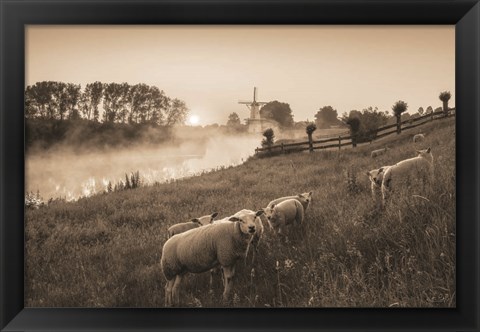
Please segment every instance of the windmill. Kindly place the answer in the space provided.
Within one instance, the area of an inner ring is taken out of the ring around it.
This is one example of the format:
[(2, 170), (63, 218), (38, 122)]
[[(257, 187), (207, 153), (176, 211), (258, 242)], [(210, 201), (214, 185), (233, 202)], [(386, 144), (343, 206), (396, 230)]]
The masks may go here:
[(257, 87), (254, 87), (253, 97), (253, 101), (240, 101), (237, 103), (241, 104), (245, 104), (250, 111), (250, 116), (248, 120), (247, 118), (248, 121), (253, 120), (261, 119), (259, 109), (260, 111), (260, 106), (261, 106), (267, 103), (268, 102), (261, 102), (257, 101)]

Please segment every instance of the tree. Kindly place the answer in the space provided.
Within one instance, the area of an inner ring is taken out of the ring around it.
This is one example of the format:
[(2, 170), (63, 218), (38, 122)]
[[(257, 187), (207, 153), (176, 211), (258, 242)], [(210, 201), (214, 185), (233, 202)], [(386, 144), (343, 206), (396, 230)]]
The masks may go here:
[(355, 135), (356, 143), (367, 142), (372, 140), (376, 138), (378, 128), (384, 125), (388, 122), (389, 117), (388, 112), (384, 111), (378, 111), (378, 108), (368, 107), (360, 112), (356, 110), (352, 110), (349, 114), (344, 113), (341, 118), (342, 122), (348, 124), (349, 120), (354, 118), (358, 119), (359, 123), (357, 128), (356, 120), (353, 120), (354, 130), (351, 134)]
[(188, 114), (188, 109), (186, 106), (185, 102), (175, 98), (172, 101), (169, 97), (166, 111), (166, 115), (165, 126), (172, 126), (178, 124), (183, 124), (185, 121)]
[(360, 126), (360, 119), (357, 117), (349, 117), (345, 122), (350, 128), (351, 139), (352, 141), (352, 146), (355, 147), (357, 146), (357, 137), (359, 132)]
[(306, 128), (306, 132), (308, 136), (309, 142), (309, 151), (312, 152), (313, 152), (313, 146), (312, 137), (313, 133), (317, 128), (316, 124), (314, 123), (309, 123)]
[(125, 119), (129, 108), (129, 115), (128, 119), (129, 123), (145, 123), (147, 119), (147, 113), (148, 101), (150, 98), (150, 87), (145, 84), (137, 84), (130, 87), (126, 95), (126, 103), (127, 109), (122, 110), (121, 114), (122, 122), (126, 122)]
[(99, 112), (98, 107), (101, 101), (103, 93), (103, 84), (97, 81), (96, 82), (87, 84), (83, 93), (81, 94), (79, 103), (81, 112), (86, 119), (88, 120), (92, 119), (93, 121), (98, 122), (99, 116)]
[(33, 118), (39, 116), (40, 112), (40, 106), (37, 99), (35, 97), (34, 91), (32, 87), (33, 86), (27, 86), (26, 90), (25, 91), (25, 117), (28, 118)]
[(442, 102), (443, 104), (443, 111), (445, 116), (449, 116), (448, 115), (449, 110), (448, 103), (451, 97), (451, 93), (448, 91), (444, 91), (439, 94), (439, 98)]
[(428, 114), (433, 113), (433, 109), (432, 106), (428, 106), (425, 112), (427, 113), (425, 114)]
[(81, 91), (81, 86), (76, 84), (68, 83), (66, 87), (67, 99), (66, 101), (67, 107), (69, 114), (69, 118), (79, 118), (78, 105), (80, 99)]
[(153, 124), (157, 125), (162, 123), (164, 119), (164, 113), (167, 108), (168, 101), (163, 90), (160, 90), (158, 87), (152, 86), (150, 88), (149, 95), (150, 97), (148, 101), (147, 114), (147, 121)]
[(228, 120), (226, 124), (227, 130), (231, 132), (239, 132), (246, 131), (248, 127), (247, 126), (242, 124), (240, 119), (237, 113), (233, 112), (228, 116)]
[(110, 83), (104, 85), (103, 92), (103, 107), (105, 112), (103, 122), (107, 122), (112, 123), (116, 120), (120, 120), (122, 122), (126, 122), (127, 114), (126, 106), (127, 102), (129, 87), (128, 83), (117, 84), (119, 83)]
[(397, 134), (400, 134), (401, 132), (401, 117), (402, 113), (406, 112), (408, 105), (404, 101), (398, 100), (392, 107), (392, 108), (395, 118), (396, 116), (397, 128)]
[(315, 115), (315, 122), (317, 127), (320, 128), (328, 128), (332, 125), (336, 125), (339, 123), (337, 110), (334, 109), (330, 106), (323, 106)]
[(263, 133), (264, 138), (261, 143), (262, 145), (262, 147), (266, 147), (270, 148), (274, 143), (274, 139), (275, 137), (274, 132), (272, 128), (267, 128)]
[(418, 113), (421, 117), (425, 112), (423, 108), (424, 107), (420, 107), (418, 110)]
[(53, 119), (55, 116), (55, 109), (56, 111), (55, 102), (53, 96), (54, 91), (56, 82), (48, 81), (36, 82), (33, 86), (27, 86), (25, 94), (26, 111), (26, 115), (32, 117), (39, 117), (45, 119)]
[(277, 101), (273, 101), (264, 105), (260, 110), (260, 114), (262, 118), (269, 119), (276, 121), (280, 127), (286, 128), (292, 128), (294, 123), (293, 118), (292, 111), (288, 103), (284, 103)]
[(237, 113), (233, 112), (228, 116), (228, 120), (226, 125), (229, 127), (235, 128), (241, 125), (241, 122), (239, 117)]

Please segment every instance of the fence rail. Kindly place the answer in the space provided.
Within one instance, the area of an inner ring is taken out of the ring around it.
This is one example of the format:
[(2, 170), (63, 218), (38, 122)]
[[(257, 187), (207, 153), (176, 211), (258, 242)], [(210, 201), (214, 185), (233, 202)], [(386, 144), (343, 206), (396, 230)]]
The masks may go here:
[[(325, 139), (316, 140), (311, 142), (310, 141), (273, 145), (269, 147), (259, 148), (254, 149), (256, 154), (267, 151), (271, 152), (278, 151), (283, 153), (292, 152), (298, 152), (308, 150), (312, 151), (319, 149), (336, 148), (341, 149), (341, 147), (349, 145), (356, 146), (355, 138), (354, 140), (351, 135), (343, 136), (342, 135), (350, 133), (346, 132), (334, 137), (332, 135)], [(400, 122), (400, 129), (403, 130), (411, 129), (425, 124), (437, 119), (440, 119), (451, 116), (455, 116), (456, 112), (456, 108), (450, 108), (446, 116), (443, 110), (441, 111), (433, 112), (422, 116)], [(372, 141), (384, 137), (397, 133), (397, 123), (380, 127), (375, 130), (366, 133), (367, 136), (373, 136)], [(324, 143), (337, 142), (336, 144), (326, 144)], [(391, 128), (395, 128), (395, 130), (385, 131)]]

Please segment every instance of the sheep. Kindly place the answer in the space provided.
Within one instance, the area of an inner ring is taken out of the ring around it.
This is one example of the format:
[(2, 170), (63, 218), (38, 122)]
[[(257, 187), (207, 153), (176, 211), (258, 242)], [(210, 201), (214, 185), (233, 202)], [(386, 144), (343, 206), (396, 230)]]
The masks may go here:
[(379, 168), (369, 171), (366, 172), (367, 176), (368, 176), (371, 183), (372, 198), (377, 204), (381, 204), (382, 196), (381, 189), (383, 177), (385, 173), (385, 171), (391, 166), (383, 166)]
[(415, 143), (419, 142), (423, 142), (425, 139), (425, 134), (423, 133), (419, 133), (421, 134), (417, 134), (413, 136), (413, 142)]
[(190, 230), (176, 235), (167, 240), (163, 247), (161, 261), (162, 270), (167, 282), (165, 288), (165, 306), (179, 305), (180, 299), (180, 286), (185, 273), (200, 273), (208, 271), (217, 266), (221, 266), (223, 270), (224, 284), (223, 301), (228, 303), (233, 283), (233, 278), (235, 274), (235, 266), (237, 261), (246, 256), (246, 252), (252, 237), (256, 231), (255, 218), (263, 214), (263, 209), (253, 213), (247, 213), (241, 214), (237, 217), (230, 217), (230, 223), (212, 224)]
[(276, 204), (272, 205), (272, 214), (269, 220), (272, 226), (279, 234), (283, 234), (285, 226), (295, 223), (299, 225), (303, 223), (304, 217), (304, 209), (301, 203), (296, 199), (289, 199)]
[(374, 158), (385, 153), (386, 153), (386, 152), (389, 148), (386, 147), (384, 148), (371, 151), (371, 158)]
[[(392, 191), (403, 184), (412, 185), (419, 181), (423, 183), (423, 190), (426, 184), (433, 185), (434, 177), (434, 173), (433, 156), (430, 148), (422, 150), (417, 150), (417, 157), (412, 158), (401, 161), (389, 167), (385, 172), (383, 177), (381, 190), (384, 204)], [(412, 192), (413, 187), (409, 185), (409, 191)]]
[(182, 233), (188, 230), (209, 224), (213, 222), (215, 217), (217, 217), (218, 213), (219, 212), (214, 212), (213, 214), (204, 216), (198, 218), (194, 218), (187, 222), (175, 224), (168, 228), (167, 233), (167, 239), (177, 234)]
[(272, 228), (270, 221), (273, 211), (273, 210), (272, 206), (278, 204), (282, 202), (290, 199), (294, 199), (298, 201), (302, 204), (305, 213), (308, 208), (312, 198), (312, 191), (309, 191), (311, 192), (299, 194), (294, 196), (290, 196), (278, 198), (271, 201), (264, 210), (264, 215), (262, 215), (263, 220), (267, 219), (266, 220), (271, 228)]

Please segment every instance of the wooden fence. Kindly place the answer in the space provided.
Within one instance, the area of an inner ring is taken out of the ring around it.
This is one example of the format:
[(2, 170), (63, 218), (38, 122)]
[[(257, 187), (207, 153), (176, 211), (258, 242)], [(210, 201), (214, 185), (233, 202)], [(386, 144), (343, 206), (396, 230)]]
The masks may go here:
[[(267, 151), (273, 153), (282, 153), (299, 152), (301, 151), (334, 148), (342, 149), (342, 147), (351, 145), (355, 147), (354, 141), (351, 135), (346, 136), (338, 135), (340, 136), (331, 137), (324, 139), (316, 140), (312, 140), (312, 146), (310, 146), (310, 141), (285, 144), (283, 143), (262, 148), (256, 148), (255, 153), (263, 152)], [(433, 112), (422, 116), (405, 120), (400, 123), (401, 131), (411, 129), (425, 124), (433, 120), (445, 118), (445, 113), (442, 111)], [(365, 134), (368, 136), (374, 137), (370, 142), (370, 143), (374, 140), (397, 133), (397, 123), (393, 124), (387, 125)], [(455, 116), (455, 108), (450, 108), (447, 116)]]

